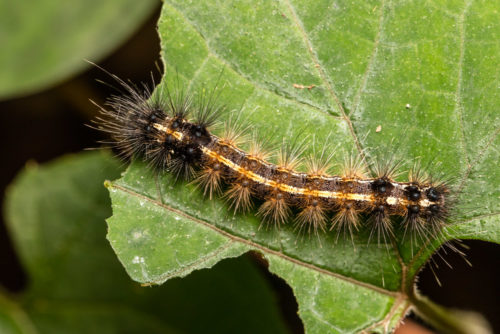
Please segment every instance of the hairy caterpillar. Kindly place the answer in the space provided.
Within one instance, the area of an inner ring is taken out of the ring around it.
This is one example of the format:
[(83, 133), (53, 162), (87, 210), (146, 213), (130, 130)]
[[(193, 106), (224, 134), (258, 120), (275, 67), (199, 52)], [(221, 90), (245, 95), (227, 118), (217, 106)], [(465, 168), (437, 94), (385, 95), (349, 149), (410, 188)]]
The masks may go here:
[[(221, 196), (228, 200), (230, 210), (246, 212), (257, 206), (256, 211), (262, 222), (278, 226), (293, 220), (298, 229), (315, 232), (333, 230), (354, 233), (361, 225), (360, 215), (368, 216), (367, 223), (379, 236), (391, 235), (398, 224), (414, 236), (426, 238), (439, 234), (445, 224), (450, 208), (450, 190), (446, 183), (427, 178), (418, 168), (412, 171), (407, 182), (399, 182), (394, 179), (397, 164), (380, 164), (370, 177), (356, 159), (348, 158), (341, 175), (328, 175), (331, 156), (324, 149), (318, 157), (306, 157), (307, 172), (300, 172), (296, 170), (301, 160), (302, 147), (285, 142), (277, 151), (277, 164), (268, 161), (269, 155), (257, 140), (253, 140), (248, 151), (241, 149), (239, 139), (244, 131), (231, 121), (224, 123), (225, 132), (217, 137), (212, 130), (225, 108), (219, 106), (213, 94), (194, 100), (192, 96), (181, 91), (171, 93), (167, 88), (164, 94), (152, 95), (146, 85), (139, 88), (111, 75), (125, 89), (125, 94), (110, 97), (105, 105), (111, 109), (101, 108), (102, 116), (96, 120), (98, 129), (111, 135), (113, 140), (109, 143), (118, 150), (120, 156), (125, 159), (138, 158), (148, 162), (155, 170), (174, 173), (177, 177), (198, 183), (207, 197)], [(390, 217), (401, 217), (399, 223)]]

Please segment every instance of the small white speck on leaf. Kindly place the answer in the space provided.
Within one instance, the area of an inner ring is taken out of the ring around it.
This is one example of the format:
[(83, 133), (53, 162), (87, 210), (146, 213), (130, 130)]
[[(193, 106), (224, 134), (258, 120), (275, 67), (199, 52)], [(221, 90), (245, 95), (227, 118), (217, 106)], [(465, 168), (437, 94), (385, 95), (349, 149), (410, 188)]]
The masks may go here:
[(378, 133), (379, 132), (381, 132), (382, 128), (382, 127), (383, 126), (379, 125), (377, 126), (375, 131)]
[(133, 264), (145, 263), (145, 259), (143, 257), (135, 256), (132, 261)]

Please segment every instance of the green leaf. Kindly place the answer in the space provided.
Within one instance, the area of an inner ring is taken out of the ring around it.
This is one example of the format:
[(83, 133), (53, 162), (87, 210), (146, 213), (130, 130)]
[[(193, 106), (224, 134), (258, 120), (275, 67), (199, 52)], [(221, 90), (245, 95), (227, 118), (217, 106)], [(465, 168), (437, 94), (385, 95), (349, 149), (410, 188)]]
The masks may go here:
[[(128, 278), (105, 238), (106, 228), (104, 219), (110, 215), (110, 200), (103, 183), (105, 178), (119, 177), (119, 163), (106, 153), (96, 152), (66, 157), (43, 166), (31, 165), (18, 177), (7, 193), (6, 207), (8, 226), (21, 260), (28, 274), (30, 283), (26, 292), (19, 296), (9, 296), (4, 292), (0, 294), (0, 333), (205, 333), (209, 331), (220, 333), (231, 333), (244, 322), (244, 333), (286, 333), (269, 286), (248, 258), (223, 261), (211, 271), (200, 271), (186, 279), (173, 280), (160, 287), (148, 288), (140, 287)], [(253, 312), (233, 312), (240, 309), (251, 310)], [(231, 314), (230, 318), (222, 318), (220, 314)], [(142, 263), (138, 257), (135, 262)]]
[(1, 1), (0, 6), (0, 41), (2, 48), (0, 55), (0, 64), (2, 64), (2, 74), (0, 78), (0, 99), (10, 98), (35, 92), (56, 84), (81, 71), (90, 65), (84, 59), (96, 61), (105, 57), (133, 33), (144, 21), (158, 4), (155, 0), (134, 1), (94, 0), (64, 1), (40, 0), (32, 1)]
[[(349, 152), (365, 155), (369, 162), (393, 158), (409, 166), (418, 158), (432, 175), (456, 181), (457, 204), (446, 232), (447, 238), (480, 239), (500, 243), (499, 202), (500, 195), (499, 144), (500, 121), (497, 110), (500, 99), (497, 65), (500, 61), (498, 2), (477, 1), (457, 2), (313, 1), (240, 1), (236, 3), (166, 1), (160, 18), (159, 30), (167, 72), (163, 84), (186, 86), (193, 91), (217, 89), (220, 94), (219, 102), (239, 111), (262, 138), (271, 133), (277, 140), (308, 136), (318, 143), (328, 140), (339, 147), (334, 158), (341, 162)], [(444, 239), (428, 245), (414, 244), (399, 231), (394, 242), (379, 247), (375, 241), (367, 245), (369, 230), (359, 231), (352, 241), (329, 233), (318, 236), (299, 236), (290, 224), (279, 230), (266, 230), (252, 214), (234, 216), (222, 200), (206, 200), (193, 185), (176, 182), (168, 175), (155, 178), (144, 163), (134, 162), (121, 179), (109, 184), (113, 205), (113, 217), (108, 220), (109, 228), (108, 238), (128, 273), (135, 281), (159, 284), (173, 277), (182, 277), (197, 269), (212, 267), (219, 260), (254, 250), (263, 254), (272, 272), (285, 279), (292, 288), (299, 304), (299, 312), (308, 333), (376, 331), (383, 332), (393, 327), (417, 299), (413, 290), (416, 274)], [(133, 261), (138, 255), (142, 262)]]

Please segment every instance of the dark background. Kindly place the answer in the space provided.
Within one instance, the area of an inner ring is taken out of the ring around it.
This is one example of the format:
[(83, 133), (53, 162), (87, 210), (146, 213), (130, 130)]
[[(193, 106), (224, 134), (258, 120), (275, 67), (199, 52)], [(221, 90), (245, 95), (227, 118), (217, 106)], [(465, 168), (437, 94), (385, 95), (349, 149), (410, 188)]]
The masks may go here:
[[(111, 88), (98, 83), (96, 78), (109, 82), (109, 78), (100, 70), (94, 67), (81, 74), (48, 90), (29, 96), (0, 102), (0, 139), (1, 151), (4, 156), (2, 163), (3, 171), (0, 176), (0, 202), (3, 202), (6, 187), (30, 159), (42, 163), (65, 154), (97, 146), (96, 142), (103, 138), (101, 134), (85, 126), (96, 114), (97, 108), (89, 102), (89, 98), (101, 104), (107, 96), (114, 92)], [(500, 332), (500, 290), (497, 286), (500, 263), (500, 246), (482, 241), (465, 241), (467, 258), (472, 264), (471, 268), (457, 253), (447, 252), (444, 256), (453, 268), (448, 267), (440, 257), (435, 257), (434, 273), (429, 269), (429, 265), (421, 272), (418, 286), (422, 293), (437, 303), (459, 309), (473, 310), (485, 315), (494, 328), (494, 332)], [(158, 77), (157, 65), (161, 64), (160, 57), (159, 40), (155, 29), (159, 10), (126, 43), (98, 65), (122, 78), (136, 82), (150, 82), (151, 71)], [(0, 218), (0, 284), (12, 292), (20, 292), (27, 285), (27, 278), (18, 260), (6, 230), (2, 214)], [(296, 314), (297, 308), (291, 289), (281, 280), (270, 274), (265, 273), (279, 297), (283, 312), (291, 327), (299, 333), (302, 329), (301, 323)], [(438, 285), (433, 273), (438, 276), (443, 286)], [(260, 261), (256, 260), (259, 265), (265, 270)]]

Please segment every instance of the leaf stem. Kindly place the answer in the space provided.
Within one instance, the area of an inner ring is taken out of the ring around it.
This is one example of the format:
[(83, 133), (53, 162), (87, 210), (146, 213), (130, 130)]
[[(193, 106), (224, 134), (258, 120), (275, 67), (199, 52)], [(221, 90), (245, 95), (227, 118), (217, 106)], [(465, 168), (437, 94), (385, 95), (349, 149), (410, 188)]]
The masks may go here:
[(486, 334), (493, 333), (487, 321), (479, 313), (449, 309), (433, 302), (429, 299), (419, 293), (416, 287), (410, 289), (408, 296), (410, 301), (414, 307), (414, 311), (424, 320), (435, 328), (439, 333), (448, 334)]

